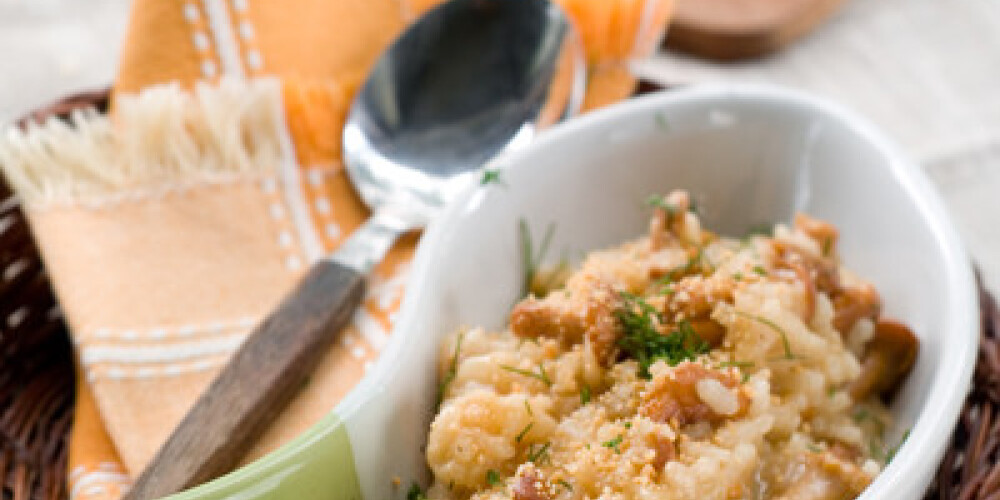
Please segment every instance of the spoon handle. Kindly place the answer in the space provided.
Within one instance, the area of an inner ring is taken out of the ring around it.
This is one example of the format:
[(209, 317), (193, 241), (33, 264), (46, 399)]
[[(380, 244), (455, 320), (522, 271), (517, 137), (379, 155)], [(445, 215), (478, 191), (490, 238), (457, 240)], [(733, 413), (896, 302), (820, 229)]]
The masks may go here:
[(339, 332), (345, 327), (362, 298), (365, 286), (362, 274), (348, 266), (329, 260), (323, 260), (315, 264), (309, 273), (271, 315), (251, 333), (208, 389), (198, 400), (140, 476), (125, 497), (129, 500), (144, 500), (162, 497), (205, 482), (233, 469), (246, 451), (296, 394)]

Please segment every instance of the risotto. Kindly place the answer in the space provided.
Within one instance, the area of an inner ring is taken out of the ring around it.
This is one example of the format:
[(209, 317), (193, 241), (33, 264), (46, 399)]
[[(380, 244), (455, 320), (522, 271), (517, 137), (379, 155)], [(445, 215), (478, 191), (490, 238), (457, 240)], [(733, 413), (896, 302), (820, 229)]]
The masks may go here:
[(462, 329), (444, 343), (440, 362), (441, 402), (429, 432), (426, 457), (435, 481), (425, 494), (431, 499), (522, 500), (619, 499), (847, 499), (856, 497), (892, 458), (893, 446), (881, 437), (890, 420), (881, 400), (890, 395), (916, 359), (917, 340), (906, 326), (880, 316), (880, 297), (873, 286), (841, 266), (837, 254), (837, 231), (831, 224), (799, 214), (790, 228), (779, 224), (768, 233), (737, 239), (720, 237), (703, 229), (685, 191), (654, 198), (649, 234), (616, 248), (594, 252), (567, 278), (535, 276), (534, 292), (513, 307), (507, 330), (496, 332), (480, 328)]

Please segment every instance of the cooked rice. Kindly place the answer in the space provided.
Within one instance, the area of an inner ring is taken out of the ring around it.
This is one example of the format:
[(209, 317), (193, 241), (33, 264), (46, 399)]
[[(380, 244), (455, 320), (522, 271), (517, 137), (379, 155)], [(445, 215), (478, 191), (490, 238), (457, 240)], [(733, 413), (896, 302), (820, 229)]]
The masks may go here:
[[(850, 300), (872, 295), (870, 285), (841, 268), (834, 246), (837, 232), (821, 221), (800, 216), (794, 227), (776, 226), (772, 235), (729, 240), (703, 231), (683, 192), (674, 192), (656, 210), (649, 235), (619, 247), (590, 254), (569, 280), (543, 298), (528, 297), (512, 312), (511, 327), (497, 333), (474, 327), (454, 334), (442, 345), (440, 371), (444, 383), (441, 406), (431, 426), (426, 454), (435, 481), (426, 494), (433, 499), (519, 500), (620, 499), (844, 499), (856, 497), (883, 468), (888, 453), (881, 434), (889, 419), (876, 394), (851, 392), (863, 372), (862, 359), (878, 318), (877, 306)], [(712, 344), (710, 350), (673, 365), (662, 359), (651, 364), (645, 379), (641, 365), (622, 347), (623, 313), (642, 314), (638, 300), (656, 309), (654, 326), (663, 334), (690, 327)], [(849, 331), (838, 331), (834, 325), (849, 322)], [(855, 310), (863, 311), (852, 318), (837, 317)]]

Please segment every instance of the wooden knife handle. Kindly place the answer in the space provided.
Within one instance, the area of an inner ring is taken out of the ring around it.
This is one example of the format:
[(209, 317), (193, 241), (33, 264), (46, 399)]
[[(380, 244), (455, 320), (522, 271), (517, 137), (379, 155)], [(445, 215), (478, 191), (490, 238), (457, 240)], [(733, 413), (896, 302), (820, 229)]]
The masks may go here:
[(339, 332), (345, 327), (361, 300), (365, 288), (364, 279), (359, 272), (332, 261), (321, 261), (315, 265), (299, 285), (262, 324), (251, 333), (208, 389), (198, 400), (140, 476), (125, 497), (129, 500), (149, 500), (165, 496), (206, 482), (232, 470), (260, 435), (297, 393)]

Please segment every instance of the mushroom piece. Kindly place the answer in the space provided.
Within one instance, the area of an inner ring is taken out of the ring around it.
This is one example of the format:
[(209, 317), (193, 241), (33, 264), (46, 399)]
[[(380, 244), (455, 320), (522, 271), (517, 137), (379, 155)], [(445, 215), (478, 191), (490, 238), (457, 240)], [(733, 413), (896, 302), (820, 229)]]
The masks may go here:
[(657, 470), (662, 471), (666, 463), (676, 459), (678, 454), (677, 445), (674, 441), (661, 436), (657, 436), (653, 439), (652, 448), (655, 454), (653, 458), (652, 464)]
[(580, 293), (568, 299), (561, 294), (554, 294), (541, 299), (530, 297), (523, 300), (514, 307), (509, 318), (511, 330), (516, 336), (527, 338), (544, 337), (553, 338), (570, 345), (586, 341), (597, 357), (605, 366), (610, 366), (616, 354), (616, 342), (620, 334), (620, 328), (614, 313), (620, 301), (612, 286), (598, 283), (584, 293)]
[[(708, 368), (701, 364), (692, 362), (685, 362), (676, 366), (670, 374), (654, 379), (648, 391), (641, 395), (639, 414), (661, 423), (669, 423), (680, 426), (701, 422), (713, 424), (745, 415), (750, 405), (750, 397), (746, 391), (739, 388), (739, 381), (733, 373)], [(720, 399), (729, 399), (720, 403)], [(715, 389), (710, 392), (704, 389)], [(728, 410), (720, 413), (721, 409)]]
[(838, 239), (839, 233), (835, 226), (825, 221), (810, 216), (803, 213), (796, 213), (794, 220), (794, 226), (815, 241), (820, 245), (823, 256), (829, 256), (833, 251)]
[(833, 320), (833, 324), (843, 337), (848, 335), (858, 320), (865, 318), (876, 319), (881, 311), (881, 299), (876, 289), (870, 283), (858, 286), (845, 288), (839, 293), (833, 295), (832, 300), (835, 312)]
[[(773, 244), (777, 257), (774, 267), (791, 270), (804, 288), (804, 303), (803, 320), (807, 323), (811, 322), (815, 313), (818, 292), (823, 292), (834, 298), (835, 308), (837, 303), (836, 298), (845, 295), (841, 300), (840, 310), (845, 310), (845, 306), (861, 306), (856, 310), (852, 309), (840, 319), (841, 323), (853, 325), (857, 315), (864, 315), (870, 310), (864, 308), (868, 299), (867, 291), (848, 293), (842, 288), (836, 263), (832, 258), (820, 257), (789, 242), (775, 240)], [(836, 237), (835, 233), (831, 236), (827, 236), (828, 241), (835, 241)], [(875, 300), (879, 300), (876, 293)]]
[(804, 302), (803, 321), (809, 325), (812, 321), (816, 311), (817, 293), (817, 288), (811, 272), (803, 265), (799, 262), (794, 262), (789, 265), (804, 288)]
[(548, 500), (551, 498), (547, 493), (550, 488), (545, 481), (537, 477), (534, 470), (528, 470), (520, 476), (514, 484), (512, 491), (514, 500)]
[(683, 236), (686, 222), (686, 214), (691, 206), (690, 196), (686, 191), (676, 190), (664, 197), (654, 210), (653, 216), (650, 222), (649, 234), (650, 248), (654, 251), (661, 249), (673, 238)]
[(585, 307), (583, 301), (572, 301), (557, 294), (546, 298), (540, 299), (530, 296), (514, 306), (509, 318), (509, 323), (514, 334), (519, 337), (551, 337), (570, 344), (578, 342), (582, 339), (587, 327), (582, 311)]
[(693, 319), (689, 321), (691, 328), (698, 336), (703, 341), (713, 348), (718, 346), (722, 341), (726, 333), (725, 327), (713, 319), (707, 318), (700, 318), (698, 319)]
[(862, 401), (873, 395), (887, 396), (892, 394), (914, 365), (919, 345), (918, 340), (911, 330), (904, 324), (891, 320), (881, 319), (877, 322), (872, 340), (867, 345), (862, 360), (862, 370), (860, 375), (849, 388), (849, 393), (855, 401)]

